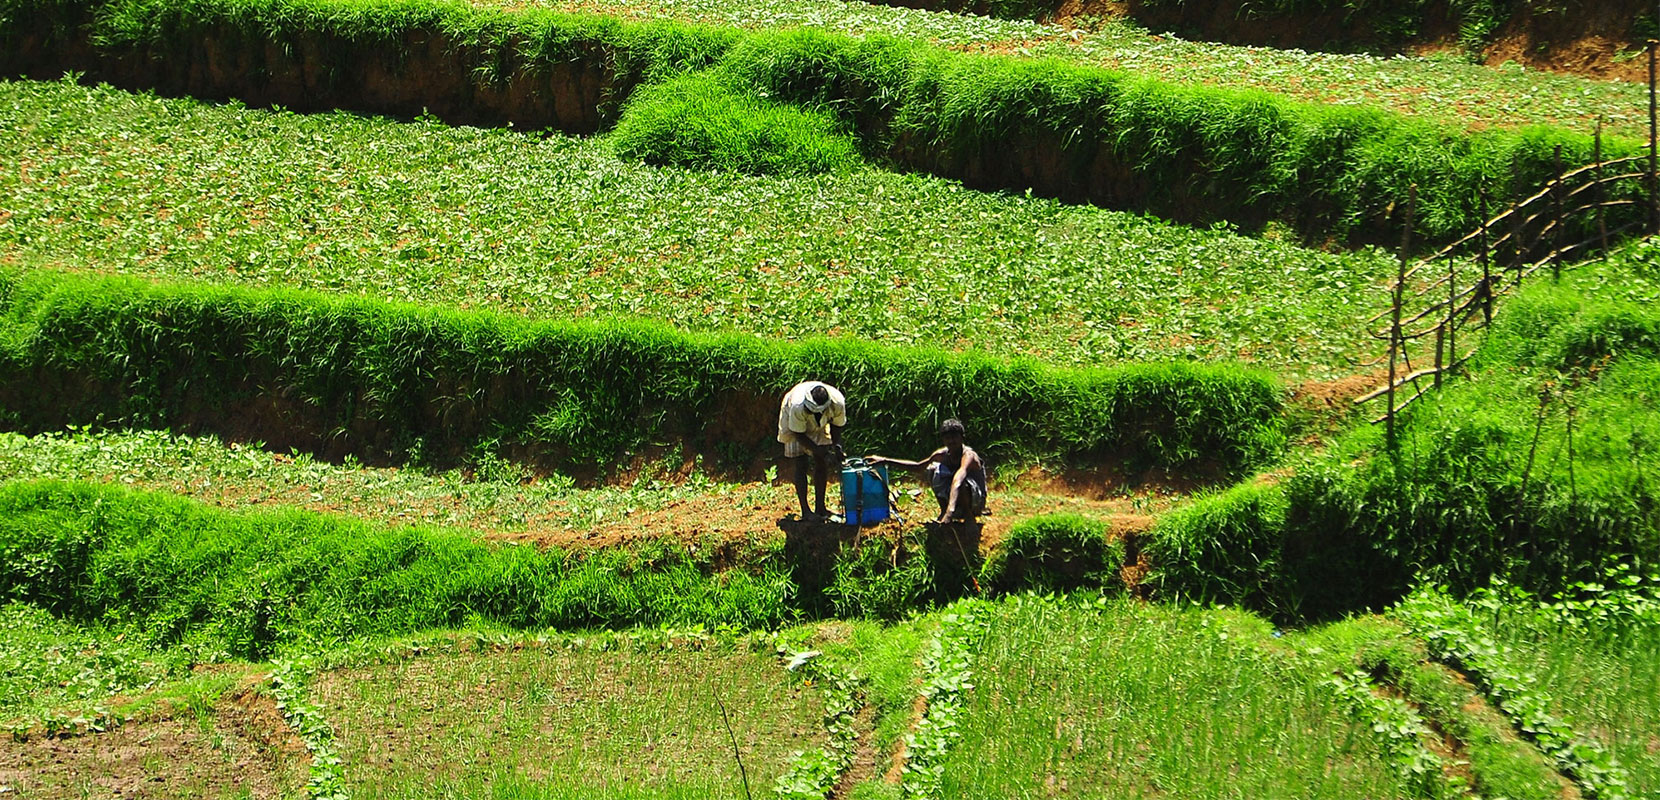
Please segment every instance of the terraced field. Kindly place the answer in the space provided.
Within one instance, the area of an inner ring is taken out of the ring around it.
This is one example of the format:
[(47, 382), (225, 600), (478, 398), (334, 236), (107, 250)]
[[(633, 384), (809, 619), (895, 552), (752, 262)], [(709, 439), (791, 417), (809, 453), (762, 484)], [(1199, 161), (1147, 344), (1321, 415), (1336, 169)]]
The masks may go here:
[(1452, 52), (1440, 57), (1389, 57), (1311, 52), (1188, 41), (1169, 33), (1146, 30), (1125, 20), (1099, 20), (1084, 28), (895, 7), (854, 0), (714, 2), (710, 0), (472, 0), (485, 7), (532, 8), (600, 13), (638, 20), (677, 19), (710, 25), (752, 28), (809, 28), (860, 35), (888, 35), (930, 39), (961, 50), (1102, 66), (1171, 81), (1264, 91), (1329, 104), (1377, 106), (1416, 116), (1456, 121), (1475, 127), (1551, 124), (1590, 132), (1601, 118), (1609, 134), (1638, 139), (1647, 137), (1646, 88), (1633, 82), (1597, 80), (1527, 69), (1516, 64), (1493, 68), (1470, 63)]
[[(314, 679), (312, 692), (321, 713), (334, 723), (347, 787), (355, 797), (494, 797), (516, 793), (536, 797), (744, 797), (744, 780), (771, 787), (785, 771), (793, 753), (824, 746), (824, 698), (815, 688), (793, 681), (768, 653), (701, 651), (690, 648), (653, 652), (563, 650), (557, 646), (501, 653), (436, 653), (383, 664), (332, 671)], [(738, 709), (729, 740), (719, 704)], [(735, 741), (738, 758), (710, 759), (728, 748)], [(429, 759), (435, 748), (451, 756), (440, 763)], [(748, 778), (737, 768), (742, 759)]]
[[(433, 526), (501, 541), (586, 549), (664, 541), (700, 547), (749, 547), (781, 542), (787, 533), (775, 514), (794, 502), (788, 487), (764, 480), (734, 482), (713, 479), (695, 464), (669, 454), (655, 463), (642, 463), (628, 483), (581, 487), (563, 473), (536, 476), (513, 462), (492, 458), (472, 467), (436, 473), (422, 468), (367, 467), (354, 463), (334, 464), (303, 454), (270, 453), (251, 444), (225, 443), (214, 437), (177, 437), (158, 432), (0, 435), (0, 482), (56, 479), (98, 482), (189, 497), (221, 508), (247, 510), (291, 508), (346, 515), (374, 524)], [(1118, 537), (1142, 531), (1155, 513), (1168, 507), (1181, 494), (1175, 487), (1154, 483), (1081, 491), (1037, 473), (1026, 480), (1011, 476), (991, 505), (995, 518), (979, 532), (987, 550), (1019, 519), (1042, 512), (1082, 513), (1112, 522)], [(938, 511), (920, 483), (896, 478), (896, 511), (912, 520), (931, 518)]]
[(1027, 355), (1072, 364), (1159, 359), (1248, 360), (1310, 378), (1339, 375), (1370, 348), (1361, 314), (1383, 302), (1391, 261), (1382, 253), (1324, 254), (1283, 242), (1181, 227), (1135, 215), (969, 191), (947, 182), (870, 170), (821, 177), (769, 178), (648, 167), (620, 160), (600, 141), (333, 115), (307, 116), (215, 106), (53, 83), (10, 83), (0, 86), (0, 118), (12, 133), (0, 145), (19, 168), (0, 177), (0, 260), (23, 267), (291, 287), (541, 316), (588, 317), (646, 316), (694, 330), (734, 329), (775, 338), (841, 334), (885, 342)]
[[(1366, 424), (1351, 399), (1378, 380), (1376, 315), (1387, 307), (1403, 229), (1443, 242), (1471, 226), (1490, 199), (1533, 193), (1557, 154), (1584, 164), (1599, 117), (1616, 153), (1633, 153), (1647, 119), (1638, 87), (1437, 58), (1384, 59), (1209, 45), (1092, 18), (1067, 27), (827, 0), (195, 0), (0, 0), (0, 66), (40, 77), (40, 64), (79, 63), (126, 89), (78, 80), (0, 79), (0, 726), (0, 795), (16, 797), (905, 800), (1097, 797), (1646, 800), (1660, 795), (1660, 481), (1652, 458), (1660, 424), (1660, 239), (1635, 240), (1497, 297), (1492, 326), (1460, 333), (1478, 352), (1384, 431)], [(941, 524), (928, 477), (896, 472), (886, 492), (897, 519), (865, 527), (801, 519), (772, 425), (779, 394), (805, 378), (847, 390), (849, 450), (913, 458), (937, 448), (942, 419), (962, 416), (989, 472), (990, 503), (975, 522)], [(1620, 186), (1615, 224), (1640, 218), (1647, 196)], [(291, 96), (315, 114), (268, 107)]]
[[(1651, 796), (1660, 789), (1660, 708), (1660, 630), (1640, 622), (1616, 621), (1592, 625), (1577, 624), (1552, 613), (1531, 613), (1525, 604), (1497, 604), (1489, 632), (1505, 653), (1505, 665), (1516, 674), (1533, 676), (1543, 696), (1550, 698), (1550, 713), (1605, 745), (1629, 775), (1631, 788), (1637, 796)], [(1615, 618), (1630, 614), (1632, 609), (1622, 609)]]
[(1106, 612), (1032, 604), (1007, 608), (993, 623), (980, 655), (978, 685), (965, 711), (963, 738), (947, 768), (946, 797), (1013, 797), (1040, 787), (1057, 795), (1079, 797), (1222, 796), (1233, 791), (1261, 796), (1408, 797), (1414, 794), (1358, 720), (1348, 719), (1343, 699), (1317, 670), (1285, 670), (1262, 652), (1264, 632), (1220, 614), (1186, 613), (1160, 608), (1119, 607)]

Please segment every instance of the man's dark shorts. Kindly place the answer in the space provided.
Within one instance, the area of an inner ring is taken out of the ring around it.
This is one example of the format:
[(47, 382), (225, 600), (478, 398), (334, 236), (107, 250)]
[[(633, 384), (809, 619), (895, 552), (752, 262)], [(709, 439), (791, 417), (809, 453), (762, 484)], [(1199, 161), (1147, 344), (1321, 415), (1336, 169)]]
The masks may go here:
[[(986, 487), (980, 479), (971, 475), (966, 477), (960, 489), (956, 516), (960, 518), (977, 517), (983, 513), (987, 494)], [(953, 472), (937, 463), (930, 467), (931, 483), (935, 495), (942, 508), (949, 502)]]

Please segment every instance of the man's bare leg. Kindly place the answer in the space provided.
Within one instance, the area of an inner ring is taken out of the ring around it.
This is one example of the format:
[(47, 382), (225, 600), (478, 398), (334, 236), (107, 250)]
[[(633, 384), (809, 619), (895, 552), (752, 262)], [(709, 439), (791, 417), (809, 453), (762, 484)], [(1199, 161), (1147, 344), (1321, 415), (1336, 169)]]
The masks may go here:
[[(817, 514), (822, 517), (828, 517), (826, 505), (826, 484), (829, 456), (823, 453), (814, 456), (814, 475), (816, 480), (815, 509)], [(805, 506), (805, 496), (802, 494), (802, 501)]]
[[(802, 519), (806, 519), (810, 516), (807, 498), (808, 470), (808, 463), (809, 456), (800, 456), (790, 459), (794, 464), (794, 482)], [(820, 492), (820, 503), (822, 507), (822, 486)]]

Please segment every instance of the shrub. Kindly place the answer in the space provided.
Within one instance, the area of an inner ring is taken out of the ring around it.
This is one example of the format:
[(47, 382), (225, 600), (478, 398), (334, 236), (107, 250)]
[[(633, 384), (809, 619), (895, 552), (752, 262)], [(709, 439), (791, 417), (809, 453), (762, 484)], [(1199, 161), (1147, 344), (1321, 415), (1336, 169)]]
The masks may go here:
[(1025, 591), (1064, 593), (1079, 589), (1098, 589), (1110, 592), (1123, 588), (1118, 573), (1126, 561), (1123, 541), (1110, 538), (1106, 523), (1075, 514), (1058, 513), (1034, 517), (1014, 524), (983, 565), (979, 581), (983, 591), (993, 594), (1007, 594)]
[(878, 537), (863, 537), (837, 552), (831, 583), (825, 589), (835, 614), (842, 617), (869, 617), (893, 621), (925, 606), (935, 593), (934, 567), (918, 534), (913, 531), (891, 541)]
[(654, 164), (772, 175), (799, 175), (851, 169), (861, 161), (854, 139), (838, 131), (836, 121), (827, 115), (734, 93), (714, 76), (699, 72), (640, 89), (632, 96), (611, 135), (620, 155)]
[(1261, 608), (1273, 608), (1284, 594), (1281, 552), (1287, 502), (1282, 486), (1253, 482), (1199, 498), (1159, 519), (1146, 550), (1155, 567), (1148, 582), (1159, 595), (1205, 602), (1233, 602)]

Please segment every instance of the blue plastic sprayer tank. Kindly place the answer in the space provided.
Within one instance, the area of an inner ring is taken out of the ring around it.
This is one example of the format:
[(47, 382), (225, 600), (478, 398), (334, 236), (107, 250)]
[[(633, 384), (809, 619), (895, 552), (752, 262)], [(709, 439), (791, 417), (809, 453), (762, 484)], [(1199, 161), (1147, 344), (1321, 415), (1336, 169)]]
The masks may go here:
[(843, 513), (847, 524), (854, 525), (874, 524), (888, 519), (891, 513), (889, 505), (888, 473), (885, 465), (869, 466), (860, 459), (851, 459), (844, 464), (841, 476)]

